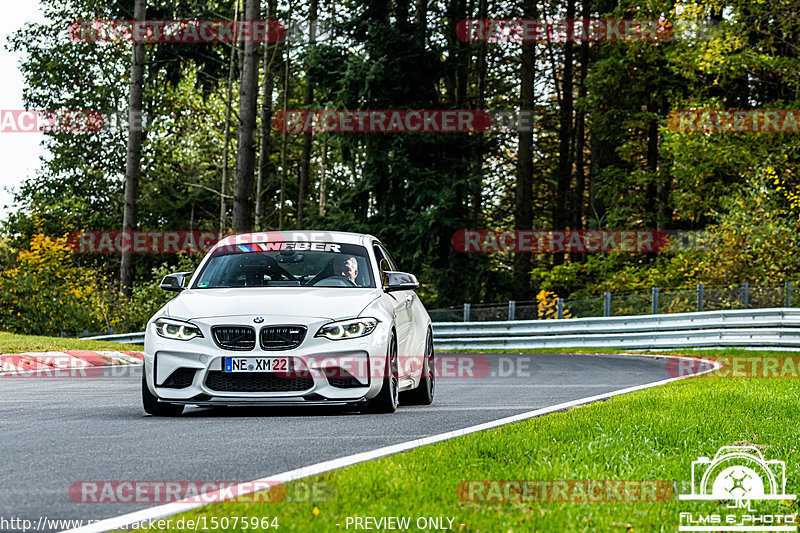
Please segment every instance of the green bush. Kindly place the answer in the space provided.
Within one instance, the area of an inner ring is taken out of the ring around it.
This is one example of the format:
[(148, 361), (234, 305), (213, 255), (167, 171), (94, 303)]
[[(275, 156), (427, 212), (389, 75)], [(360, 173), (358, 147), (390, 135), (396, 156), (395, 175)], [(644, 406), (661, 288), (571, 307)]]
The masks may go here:
[(201, 259), (201, 255), (179, 255), (176, 267), (166, 262), (152, 269), (146, 279), (136, 285), (130, 299), (119, 293), (116, 279), (107, 279), (99, 271), (77, 264), (66, 238), (54, 238), (36, 233), (25, 250), (16, 250), (6, 242), (0, 243), (0, 330), (16, 333), (40, 335), (58, 335), (64, 331), (70, 336), (78, 336), (85, 330), (93, 333), (104, 332), (111, 326), (115, 332), (141, 331), (149, 318), (154, 313), (176, 294), (160, 290), (158, 284), (167, 273), (178, 271), (193, 271)]
[(30, 334), (57, 334), (62, 331), (72, 333), (86, 329), (96, 331), (109, 324), (108, 294), (98, 280), (96, 273), (89, 269), (79, 267), (73, 260), (66, 238), (51, 238), (37, 233), (32, 239), (28, 250), (22, 250), (15, 253), (7, 248), (4, 252), (4, 267), (0, 275), (0, 328), (6, 331)]
[[(541, 266), (532, 271), (532, 282), (538, 289), (556, 292), (563, 297), (579, 298), (598, 296), (607, 291), (626, 299), (619, 293), (638, 293), (629, 297), (631, 311), (634, 307), (649, 306), (649, 290), (655, 286), (664, 289), (691, 289), (701, 283), (711, 287), (737, 286), (744, 282), (756, 285), (779, 287), (786, 281), (798, 281), (800, 270), (800, 196), (784, 189), (771, 167), (764, 167), (748, 186), (734, 193), (722, 202), (726, 210), (713, 214), (716, 222), (697, 234), (697, 248), (663, 252), (654, 257), (620, 252), (590, 255), (582, 262), (567, 263), (553, 267)], [(690, 306), (687, 296), (684, 302), (675, 302), (676, 309)], [(645, 299), (638, 303), (632, 301), (645, 293)], [(735, 306), (738, 297), (732, 296), (731, 305)]]

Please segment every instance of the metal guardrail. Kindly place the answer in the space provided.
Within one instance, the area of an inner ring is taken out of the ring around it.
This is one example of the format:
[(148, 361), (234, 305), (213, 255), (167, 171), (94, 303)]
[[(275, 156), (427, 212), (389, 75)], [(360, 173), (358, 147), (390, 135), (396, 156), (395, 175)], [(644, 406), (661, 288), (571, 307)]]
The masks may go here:
[[(772, 308), (767, 309), (714, 311), (654, 315), (545, 320), (476, 322), (447, 322), (433, 323), (435, 348), (450, 350), (473, 349), (600, 348), (649, 349), (696, 347), (759, 347), (800, 348), (800, 308)], [(82, 340), (102, 340), (121, 343), (144, 344), (144, 332), (86, 337)]]
[(741, 309), (764, 309), (782, 307), (800, 307), (800, 292), (793, 289), (793, 282), (786, 282), (782, 286), (769, 286), (755, 285), (745, 282), (737, 285), (710, 286), (699, 284), (694, 287), (675, 288), (653, 287), (647, 291), (605, 293), (595, 296), (561, 298), (552, 293), (541, 291), (536, 300), (528, 301), (511, 300), (505, 303), (465, 303), (461, 306), (427, 310), (435, 322), (469, 322), (602, 317), (681, 313)]
[(114, 342), (124, 344), (138, 344), (143, 345), (145, 333), (143, 332), (135, 332), (133, 333), (121, 334), (105, 335), (89, 337), (81, 337), (80, 340), (97, 340)]
[(550, 320), (434, 323), (434, 341), (437, 349), (459, 350), (466, 349), (597, 348), (648, 349), (695, 347), (763, 347), (800, 348), (800, 308), (773, 308), (766, 309), (717, 311), (635, 316)]

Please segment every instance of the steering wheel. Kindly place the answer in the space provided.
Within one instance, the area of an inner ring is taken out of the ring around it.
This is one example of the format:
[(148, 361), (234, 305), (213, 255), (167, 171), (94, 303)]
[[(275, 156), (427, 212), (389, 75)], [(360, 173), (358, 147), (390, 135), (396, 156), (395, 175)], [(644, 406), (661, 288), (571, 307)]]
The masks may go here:
[(338, 275), (332, 275), (322, 279), (314, 283), (313, 286), (332, 287), (355, 287), (357, 286), (353, 281), (348, 278), (344, 276)]

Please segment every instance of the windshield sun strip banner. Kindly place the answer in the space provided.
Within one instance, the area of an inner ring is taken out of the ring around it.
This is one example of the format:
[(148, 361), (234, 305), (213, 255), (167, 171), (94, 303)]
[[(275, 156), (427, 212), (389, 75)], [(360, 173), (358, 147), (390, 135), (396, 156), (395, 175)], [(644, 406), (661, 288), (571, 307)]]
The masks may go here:
[(299, 251), (342, 253), (342, 248), (349, 246), (335, 243), (313, 242), (284, 242), (274, 241), (272, 242), (265, 242), (219, 246), (214, 252), (215, 255), (235, 253), (268, 252), (276, 252), (288, 250)]

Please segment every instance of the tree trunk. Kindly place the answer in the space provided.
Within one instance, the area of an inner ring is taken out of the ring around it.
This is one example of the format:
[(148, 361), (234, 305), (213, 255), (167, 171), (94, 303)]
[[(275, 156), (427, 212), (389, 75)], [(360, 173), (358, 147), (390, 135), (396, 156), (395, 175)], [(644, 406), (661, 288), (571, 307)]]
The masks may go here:
[[(274, 74), (272, 68), (274, 63), (275, 53), (279, 50), (277, 46), (265, 44), (263, 62), (263, 86), (259, 140), (259, 164), (257, 178), (255, 206), (255, 230), (261, 230), (263, 226), (263, 199), (265, 180), (269, 185), (272, 181), (274, 170), (270, 160), (272, 150), (271, 123), (273, 114), (272, 97), (274, 86)], [(277, 0), (268, 0), (267, 19), (276, 19)]]
[[(656, 225), (656, 230), (661, 230), (670, 229), (672, 220), (673, 213), (670, 203), (670, 196), (672, 181), (672, 176), (669, 168), (670, 162), (661, 160), (659, 162), (659, 184), (657, 188), (657, 195), (659, 199), (658, 217)], [(669, 108), (669, 104), (666, 95), (661, 95), (661, 100), (659, 108), (660, 117), (664, 117), (668, 114)]]
[(324, 218), (325, 212), (326, 192), (325, 187), (328, 153), (328, 146), (327, 141), (323, 140), (322, 147), (322, 157), (319, 180), (319, 216)]
[[(582, 109), (576, 113), (575, 122), (573, 147), (576, 175), (575, 186), (572, 197), (573, 212), (572, 217), (572, 230), (580, 230), (584, 228), (584, 205), (586, 189), (585, 166), (585, 111)], [(579, 101), (585, 100), (587, 93), (586, 80), (588, 72), (589, 54), (589, 40), (582, 40), (580, 47), (580, 63), (578, 97)], [(582, 19), (588, 19), (590, 14), (588, 2), (583, 0)], [(585, 255), (583, 254), (572, 254), (571, 261), (580, 261)]]
[[(484, 134), (480, 132), (474, 135), (475, 143), (475, 158), (473, 164), (473, 174), (471, 196), (472, 217), (475, 222), (481, 221), (482, 206), (483, 164), (485, 152)], [(476, 64), (476, 109), (485, 110), (485, 104), (488, 42), (480, 42), (478, 46)], [(488, 18), (488, 0), (478, 0), (478, 19), (484, 19)]]
[[(231, 43), (226, 98), (226, 110), (224, 128), (223, 161), (220, 191), (219, 238), (221, 239), (226, 227), (226, 220), (227, 212), (226, 197), (228, 162), (228, 154), (231, 137), (230, 125), (232, 110), (232, 90), (234, 74), (234, 68), (238, 46), (236, 43)], [(239, 16), (239, 8), (240, 0), (236, 0), (234, 7), (234, 25), (237, 21)]]
[(456, 29), (458, 21), (464, 18), (466, 11), (466, 4), (464, 0), (448, 0), (445, 7), (448, 57), (445, 66), (445, 88), (450, 106), (457, 107), (466, 100), (466, 89), (467, 85), (466, 74), (469, 64), (468, 44), (461, 40), (457, 35)]
[[(304, 211), (308, 185), (310, 182), (310, 164), (312, 144), (312, 132), (308, 131), (303, 133), (303, 139), (300, 166), (300, 173), (298, 187), (297, 222), (297, 229), (305, 229), (305, 217)], [(309, 50), (313, 49), (316, 42), (316, 31), (318, 4), (318, 0), (310, 0), (309, 15)], [(311, 76), (306, 71), (306, 79), (304, 99), (304, 106), (307, 110), (313, 102), (314, 85)]]
[[(127, 153), (126, 158), (126, 164), (123, 219), (123, 232), (132, 232), (136, 230), (138, 220), (138, 192), (141, 167), (142, 133), (142, 112), (144, 59), (145, 55), (144, 44), (134, 42), (132, 49), (130, 80)], [(134, 274), (133, 255), (129, 253), (122, 253), (120, 278), (121, 292), (126, 296), (131, 296)], [(145, 20), (146, 14), (146, 0), (136, 0), (134, 6), (134, 20)]]
[(427, 0), (416, 0), (415, 5), (415, 17), (414, 21), (416, 34), (419, 41), (420, 47), (424, 49), (426, 42), (427, 34), (427, 19), (428, 9)]
[[(245, 51), (240, 86), (238, 143), (236, 177), (234, 185), (234, 201), (232, 225), (234, 232), (246, 232), (252, 230), (253, 187), (254, 181), (255, 153), (255, 141), (254, 137), (257, 111), (258, 73), (258, 44), (251, 40), (245, 43)], [(258, 20), (260, 13), (260, 0), (246, 0), (245, 20)]]
[[(646, 187), (647, 201), (647, 215), (645, 220), (651, 223), (650, 227), (656, 227), (659, 210), (657, 188), (658, 165), (659, 153), (658, 155), (659, 141), (657, 111), (657, 104), (654, 100), (658, 94), (653, 94), (647, 104), (647, 109), (651, 115), (648, 120), (647, 135), (647, 146), (646, 163), (649, 179)], [(657, 88), (651, 87), (651, 91), (657, 92)]]
[[(561, 86), (562, 90), (559, 124), (559, 154), (557, 171), (556, 198), (552, 219), (554, 230), (564, 230), (571, 221), (569, 214), (568, 203), (574, 158), (571, 148), (573, 133), (573, 42), (568, 38), (564, 45), (564, 53), (563, 74)], [(575, 0), (567, 0), (566, 18), (571, 21), (575, 16)], [(564, 258), (563, 254), (554, 254), (555, 264), (561, 264)]]
[[(533, 133), (532, 128), (526, 128), (526, 131), (519, 131), (518, 144), (517, 179), (515, 191), (515, 222), (517, 230), (532, 229), (533, 160)], [(523, 41), (522, 46), (520, 72), (520, 113), (532, 112), (534, 106), (535, 56), (535, 43), (530, 41)], [(514, 285), (519, 299), (526, 300), (530, 298), (530, 285), (531, 253), (522, 252), (516, 254), (514, 260)], [(537, 9), (535, 0), (526, 0), (523, 7), (524, 11), (524, 17), (533, 19), (537, 18)]]
[[(283, 229), (285, 204), (286, 197), (285, 193), (288, 174), (287, 146), (288, 142), (288, 135), (287, 128), (282, 128), (281, 143), (281, 171), (279, 201), (279, 207), (278, 230)], [(291, 42), (289, 32), (283, 42), (284, 44), (283, 49), (285, 53), (284, 64), (283, 93), (283, 120), (286, 120), (290, 87), (290, 50)], [(292, 21), (292, 5), (290, 2), (287, 17), (287, 27), (291, 27)]]

